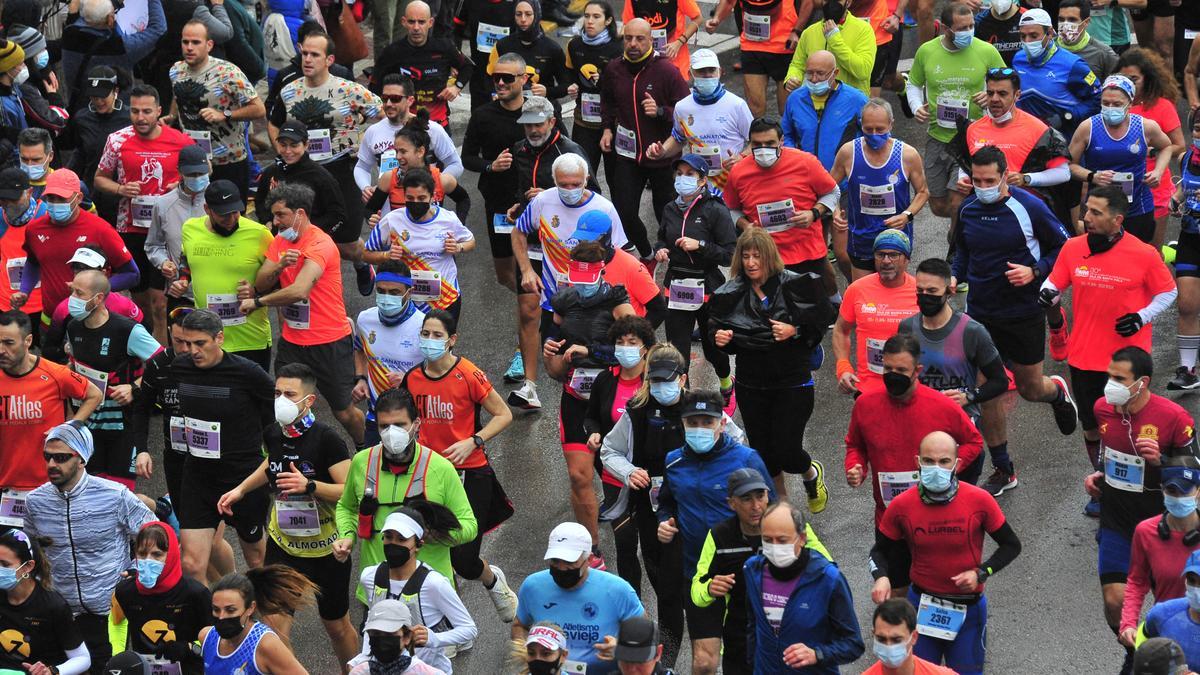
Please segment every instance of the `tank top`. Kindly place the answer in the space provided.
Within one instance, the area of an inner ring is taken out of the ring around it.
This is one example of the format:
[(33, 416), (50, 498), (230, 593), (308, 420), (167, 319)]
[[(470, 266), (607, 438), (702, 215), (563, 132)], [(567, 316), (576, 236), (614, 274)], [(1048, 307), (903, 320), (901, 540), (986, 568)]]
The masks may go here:
[(1112, 170), (1118, 174), (1114, 179), (1114, 184), (1120, 186), (1130, 200), (1128, 216), (1138, 216), (1152, 211), (1154, 207), (1152, 191), (1144, 181), (1147, 153), (1147, 146), (1143, 126), (1143, 118), (1139, 115), (1130, 115), (1127, 132), (1122, 139), (1113, 139), (1099, 114), (1091, 118), (1091, 133), (1089, 142), (1083, 153), (1082, 164), (1090, 171)]
[(1195, 171), (1196, 167), (1191, 164), (1195, 151), (1194, 146), (1183, 155), (1182, 162), (1181, 181), (1180, 185), (1183, 191), (1183, 198), (1181, 227), (1182, 231), (1195, 234), (1200, 232), (1200, 172)]
[[(873, 243), (877, 234), (885, 229), (884, 223), (886, 219), (907, 209), (911, 201), (909, 182), (902, 162), (904, 143), (895, 138), (892, 150), (883, 166), (876, 167), (868, 161), (863, 151), (864, 139), (860, 137), (854, 140), (853, 160), (849, 177), (849, 207), (848, 213), (850, 232), (847, 251), (852, 258), (869, 259), (873, 257)], [(903, 229), (911, 240), (913, 233), (912, 223), (907, 223)]]
[(257, 668), (255, 659), (257, 647), (264, 635), (272, 632), (264, 623), (255, 622), (247, 636), (230, 656), (222, 656), (217, 653), (220, 637), (215, 629), (209, 630), (202, 645), (202, 652), (206, 675), (267, 675)]
[[(389, 206), (391, 210), (404, 209), (406, 202), (402, 180), (398, 180), (400, 169), (396, 168), (388, 172), (389, 187), (388, 194)], [(440, 206), (444, 200), (445, 194), (440, 180), (441, 172), (439, 168), (433, 165), (427, 167), (433, 178), (435, 189), (431, 199), (432, 204)]]

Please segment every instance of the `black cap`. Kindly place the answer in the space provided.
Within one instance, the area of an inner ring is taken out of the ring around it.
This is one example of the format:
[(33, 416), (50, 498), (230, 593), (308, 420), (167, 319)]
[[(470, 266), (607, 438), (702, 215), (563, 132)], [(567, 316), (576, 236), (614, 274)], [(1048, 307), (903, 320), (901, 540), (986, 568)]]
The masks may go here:
[(205, 203), (211, 210), (219, 215), (226, 215), (236, 212), (242, 212), (245, 208), (238, 188), (232, 181), (221, 179), (212, 182), (205, 192)]
[(151, 669), (145, 658), (141, 655), (133, 651), (125, 651), (110, 658), (107, 663), (104, 670), (105, 674), (120, 675), (150, 675)]
[(306, 125), (298, 120), (294, 119), (288, 119), (280, 128), (277, 134), (277, 138), (283, 138), (294, 141), (303, 143), (308, 141), (308, 130)]
[(83, 95), (87, 97), (103, 98), (108, 96), (118, 85), (118, 76), (115, 70), (107, 66), (96, 66), (89, 70), (84, 80), (82, 90)]
[(703, 415), (718, 418), (723, 418), (724, 399), (717, 390), (690, 390), (683, 395), (681, 417)]
[(1149, 638), (1139, 646), (1133, 658), (1132, 675), (1173, 675), (1189, 672), (1186, 656), (1179, 644), (1168, 638)]
[(769, 491), (769, 487), (760, 472), (755, 469), (747, 468), (740, 468), (731, 473), (727, 480), (728, 495), (732, 497), (739, 497), (744, 495), (749, 492), (757, 490), (765, 490)]
[(180, 150), (177, 163), (178, 171), (181, 175), (191, 175), (208, 174), (209, 170), (208, 157), (206, 151), (198, 145), (194, 144), (185, 147)]
[(647, 377), (652, 381), (670, 381), (675, 379), (680, 375), (686, 372), (675, 360), (667, 356), (659, 356), (649, 361), (647, 368)]
[(17, 200), (30, 186), (27, 174), (19, 168), (15, 167), (9, 167), (0, 171), (0, 199), (9, 200)]
[(633, 663), (647, 663), (652, 661), (657, 657), (658, 639), (657, 628), (653, 621), (642, 615), (621, 621), (619, 629), (617, 644), (615, 651), (615, 658), (618, 662)]

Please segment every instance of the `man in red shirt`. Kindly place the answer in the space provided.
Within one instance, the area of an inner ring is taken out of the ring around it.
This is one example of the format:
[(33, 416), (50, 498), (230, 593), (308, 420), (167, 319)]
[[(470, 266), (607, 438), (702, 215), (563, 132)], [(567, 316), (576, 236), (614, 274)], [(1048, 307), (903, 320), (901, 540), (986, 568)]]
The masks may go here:
[(864, 675), (955, 675), (953, 670), (929, 662), (917, 656), (913, 652), (917, 639), (917, 611), (905, 598), (892, 598), (881, 603), (876, 607), (873, 617), (873, 651), (879, 661), (864, 671)]
[(50, 326), (52, 311), (71, 294), (70, 284), (75, 273), (69, 264), (78, 249), (91, 243), (100, 248), (111, 272), (110, 283), (113, 291), (126, 290), (138, 282), (139, 271), (123, 241), (112, 226), (98, 216), (80, 208), (82, 196), (79, 178), (72, 170), (60, 169), (51, 174), (47, 180), (43, 196), (47, 211), (44, 215), (34, 218), (25, 228), (24, 248), (28, 258), (22, 271), (19, 290), (11, 294), (12, 309), (21, 309), (28, 299), (30, 293), (41, 280), (43, 303), (42, 325)]

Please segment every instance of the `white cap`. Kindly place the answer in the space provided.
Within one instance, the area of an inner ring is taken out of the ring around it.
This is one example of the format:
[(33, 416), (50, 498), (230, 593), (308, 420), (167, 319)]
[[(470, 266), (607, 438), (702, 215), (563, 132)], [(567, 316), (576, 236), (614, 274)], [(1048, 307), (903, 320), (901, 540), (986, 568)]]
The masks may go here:
[(93, 269), (102, 269), (106, 266), (107, 262), (104, 255), (90, 248), (78, 248), (68, 262), (68, 264), (77, 263)]
[(382, 599), (371, 607), (364, 629), (381, 631), (385, 633), (394, 633), (404, 627), (411, 627), (413, 624), (410, 610), (404, 602), (394, 599)]
[(525, 641), (526, 646), (533, 643), (537, 643), (549, 650), (559, 651), (567, 648), (566, 639), (562, 632), (547, 623), (539, 622), (531, 627)]
[(1020, 17), (1019, 26), (1038, 25), (1050, 28), (1053, 27), (1052, 19), (1046, 10), (1038, 8), (1028, 10)]
[(383, 527), (381, 531), (385, 531), (390, 530), (398, 532), (402, 537), (406, 538), (415, 537), (419, 538), (423, 537), (424, 532), (422, 527), (411, 517), (399, 511), (395, 511), (386, 518)]
[(555, 527), (550, 534), (548, 546), (544, 559), (548, 560), (555, 559), (571, 562), (577, 562), (581, 556), (592, 551), (592, 539), (590, 533), (583, 525), (572, 522), (564, 522)]
[(720, 63), (716, 54), (711, 49), (699, 49), (691, 53), (690, 60), (690, 66), (692, 70), (697, 70), (707, 68), (720, 67)]

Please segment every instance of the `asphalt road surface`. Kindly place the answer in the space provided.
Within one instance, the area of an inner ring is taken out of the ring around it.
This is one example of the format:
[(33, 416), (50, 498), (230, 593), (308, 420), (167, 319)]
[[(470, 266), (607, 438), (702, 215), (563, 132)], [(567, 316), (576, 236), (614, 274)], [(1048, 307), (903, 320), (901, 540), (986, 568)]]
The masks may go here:
[[(1009, 447), (1018, 468), (1020, 486), (1000, 497), (1000, 505), (1024, 545), (1022, 554), (1011, 566), (989, 580), (988, 671), (1011, 673), (1046, 673), (1117, 672), (1124, 652), (1104, 623), (1096, 568), (1095, 521), (1083, 516), (1085, 462), (1081, 434), (1063, 437), (1054, 424), (1049, 405), (1013, 401)], [(525, 576), (542, 568), (547, 535), (557, 523), (572, 519), (566, 472), (558, 438), (558, 385), (542, 375), (538, 384), (544, 408), (538, 413), (517, 413), (513, 425), (488, 445), (492, 462), (517, 511), (502, 527), (485, 537), (483, 556), (503, 569), (515, 591)], [(872, 499), (867, 490), (847, 487), (841, 467), (852, 399), (837, 392), (828, 337), (826, 365), (816, 375), (816, 407), (804, 440), (805, 447), (828, 467), (829, 506), (812, 524), (850, 582), (868, 653), (843, 671), (856, 674), (874, 663), (869, 632), (872, 606), (867, 558), (873, 538)], [(500, 381), (516, 346), (516, 303), (513, 295), (495, 282), (486, 236), (482, 200), (476, 194), (468, 227), (482, 240), (478, 249), (459, 258), (459, 272), (464, 301), (457, 353), (483, 367), (504, 396), (510, 388)], [(454, 660), (456, 673), (510, 673), (504, 665), (510, 652), (509, 626), (499, 621), (480, 583), (460, 583), (462, 597), (480, 628), (474, 648)], [(315, 609), (299, 614), (291, 638), (301, 662), (314, 674), (337, 674), (338, 666)], [(1174, 307), (1155, 322), (1155, 392), (1161, 394), (1176, 365)], [(945, 254), (946, 221), (933, 217), (927, 207), (916, 218), (912, 270), (925, 257)], [(903, 118), (897, 120), (894, 134), (924, 150), (924, 127)], [(693, 383), (715, 387), (715, 377), (696, 346)], [(736, 50), (722, 53), (726, 88), (741, 94), (742, 78), (731, 70)], [(346, 284), (347, 307), (352, 317), (374, 301), (358, 295), (352, 282)], [(610, 530), (602, 525), (602, 547), (611, 562), (616, 560)], [(455, 113), (452, 134), (460, 143), (468, 115)], [(641, 217), (651, 229), (656, 223), (646, 194)], [(677, 672), (690, 671), (690, 652), (685, 641)], [(1200, 398), (1186, 396), (1177, 400), (1195, 416)], [(653, 594), (648, 585), (641, 592), (649, 614), (655, 615)], [(1068, 376), (1066, 365), (1047, 361), (1047, 373)], [(340, 429), (322, 401), (318, 418)], [(474, 193), (477, 174), (466, 172), (462, 183)], [(165, 488), (157, 476), (146, 491), (156, 496)], [(915, 34), (910, 29), (904, 56), (911, 58)], [(352, 621), (360, 622), (363, 609), (353, 602)], [(162, 438), (153, 438), (153, 454), (161, 457)], [(803, 494), (799, 480), (791, 480), (789, 493)], [(352, 267), (343, 265), (344, 278), (353, 280)], [(1168, 240), (1178, 233), (1178, 222), (1173, 220)]]

